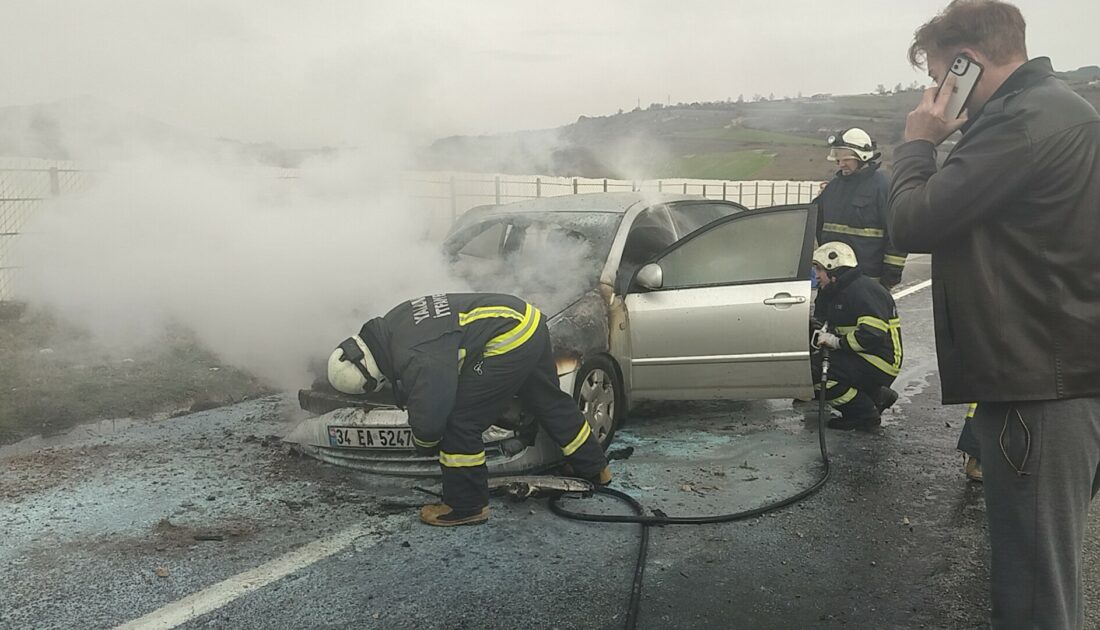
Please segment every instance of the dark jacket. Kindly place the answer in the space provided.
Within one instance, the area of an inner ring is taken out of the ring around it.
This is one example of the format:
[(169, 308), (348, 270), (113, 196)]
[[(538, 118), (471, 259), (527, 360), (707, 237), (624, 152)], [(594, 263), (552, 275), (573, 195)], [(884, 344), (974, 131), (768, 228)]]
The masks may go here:
[(931, 252), (937, 348), (944, 403), (1041, 400), (1100, 395), (1100, 118), (1094, 108), (1054, 76), (1049, 59), (1037, 57), (1017, 69), (993, 95), (937, 171), (934, 146), (926, 141), (912, 141), (897, 148), (891, 194), (892, 236), (899, 245), (911, 251)]
[(900, 282), (907, 254), (891, 243), (887, 217), (890, 180), (880, 169), (880, 164), (872, 162), (847, 177), (837, 174), (816, 199), (819, 208), (817, 238), (819, 244), (838, 241), (848, 244), (854, 251), (864, 274), (891, 286)]
[(828, 330), (840, 336), (840, 351), (852, 351), (891, 377), (897, 377), (902, 364), (903, 350), (900, 323), (895, 302), (889, 291), (878, 282), (864, 275), (858, 267), (847, 269), (837, 276), (836, 281), (821, 289), (815, 300), (814, 317), (827, 325)]
[(505, 353), (526, 341), (541, 321), (541, 312), (517, 297), (500, 294), (472, 293), (468, 294), (437, 294), (403, 302), (383, 316), (366, 322), (359, 331), (380, 369), (390, 382), (397, 405), (407, 410), (414, 438), (424, 446), (439, 441), (455, 403), (460, 370), (473, 368), (485, 356)]

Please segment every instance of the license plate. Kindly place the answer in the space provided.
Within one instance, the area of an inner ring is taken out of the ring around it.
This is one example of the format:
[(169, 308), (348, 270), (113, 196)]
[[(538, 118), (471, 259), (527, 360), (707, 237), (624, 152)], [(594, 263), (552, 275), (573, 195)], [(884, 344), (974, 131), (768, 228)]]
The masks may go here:
[(356, 448), (392, 449), (414, 447), (411, 430), (406, 428), (373, 428), (328, 426), (329, 445), (333, 447)]

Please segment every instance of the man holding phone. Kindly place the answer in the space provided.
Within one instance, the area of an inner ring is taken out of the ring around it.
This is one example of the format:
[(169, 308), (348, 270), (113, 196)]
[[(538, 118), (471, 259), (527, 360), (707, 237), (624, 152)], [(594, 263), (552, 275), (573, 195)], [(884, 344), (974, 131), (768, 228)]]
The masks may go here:
[[(979, 441), (992, 555), (992, 628), (1081, 628), (1084, 624), (1081, 583), (1081, 551), (1089, 504), (1100, 484), (1100, 197), (1100, 114), (1054, 75), (1049, 58), (1027, 59), (1024, 20), (1016, 6), (996, 0), (957, 0), (917, 30), (908, 55), (914, 66), (924, 66), (941, 89), (931, 88), (907, 119), (904, 144), (897, 148), (890, 198), (892, 236), (903, 249), (933, 253), (933, 295), (938, 358), (944, 403), (978, 403), (973, 427)], [(946, 114), (960, 75), (950, 70), (973, 63), (982, 67), (958, 119)], [(963, 134), (940, 168), (936, 166), (935, 147), (959, 129)]]

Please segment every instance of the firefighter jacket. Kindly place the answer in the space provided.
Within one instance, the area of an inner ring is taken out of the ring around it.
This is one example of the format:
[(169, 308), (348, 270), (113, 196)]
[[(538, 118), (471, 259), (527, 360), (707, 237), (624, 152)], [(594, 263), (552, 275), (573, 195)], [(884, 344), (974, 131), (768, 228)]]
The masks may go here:
[(932, 252), (933, 301), (938, 360), (944, 403), (1046, 400), (1100, 395), (1100, 117), (1091, 105), (1054, 76), (1049, 58), (1036, 58), (1022, 65), (1000, 86), (979, 112), (970, 112), (970, 123), (939, 169), (933, 144), (920, 139), (897, 147), (891, 201), (893, 220), (890, 232), (898, 244), (913, 251)]
[(828, 329), (840, 338), (840, 351), (851, 351), (891, 377), (898, 376), (902, 364), (903, 350), (900, 322), (893, 296), (879, 282), (863, 275), (860, 269), (856, 267), (845, 270), (836, 277), (835, 281), (819, 291), (815, 302), (814, 317), (827, 325)]
[(879, 163), (871, 162), (852, 175), (842, 176), (838, 173), (816, 199), (819, 208), (817, 239), (819, 244), (837, 241), (845, 243), (853, 249), (864, 274), (880, 281), (887, 286), (894, 286), (900, 282), (907, 254), (892, 245), (888, 228), (888, 200), (890, 180), (880, 169)]
[(497, 294), (473, 293), (469, 294), (438, 294), (421, 297), (401, 303), (382, 317), (372, 319), (364, 324), (359, 333), (370, 350), (380, 370), (390, 382), (397, 406), (407, 410), (414, 440), (421, 447), (431, 447), (439, 442), (455, 402), (460, 371), (474, 369), (483, 358), (506, 353), (520, 346), (534, 334), (542, 318), (539, 309), (514, 296)]

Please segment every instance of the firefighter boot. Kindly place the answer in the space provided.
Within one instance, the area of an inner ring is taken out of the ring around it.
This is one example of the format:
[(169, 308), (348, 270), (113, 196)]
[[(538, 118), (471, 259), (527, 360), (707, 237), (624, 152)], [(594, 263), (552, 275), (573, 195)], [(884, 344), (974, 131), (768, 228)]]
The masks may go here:
[(457, 511), (445, 504), (426, 504), (420, 510), (420, 520), (428, 525), (444, 527), (466, 525), (475, 525), (487, 522), (489, 515), (489, 507), (485, 506), (479, 509)]
[(967, 478), (972, 481), (979, 482), (983, 482), (983, 476), (980, 461), (978, 458), (967, 455), (964, 471)]
[(878, 388), (872, 396), (876, 408), (880, 413), (891, 407), (895, 404), (899, 397), (898, 393), (888, 386), (883, 386)]
[(598, 474), (587, 479), (597, 487), (601, 487), (609, 485), (612, 479), (612, 475), (609, 467), (605, 466)]
[(839, 430), (856, 430), (871, 431), (881, 425), (881, 417), (877, 410), (873, 413), (866, 416), (854, 416), (844, 415), (838, 418), (834, 417), (828, 420), (827, 425), (829, 428)]

